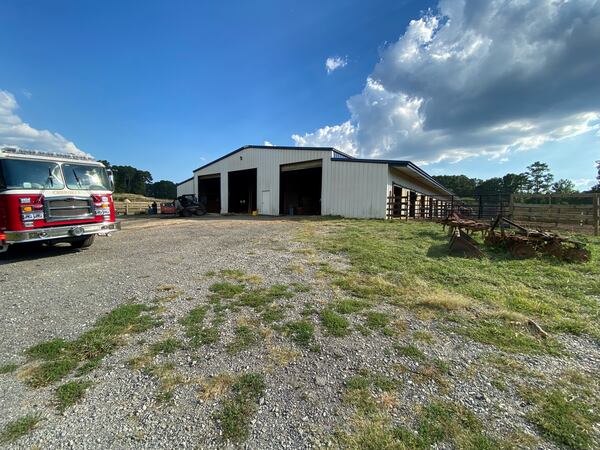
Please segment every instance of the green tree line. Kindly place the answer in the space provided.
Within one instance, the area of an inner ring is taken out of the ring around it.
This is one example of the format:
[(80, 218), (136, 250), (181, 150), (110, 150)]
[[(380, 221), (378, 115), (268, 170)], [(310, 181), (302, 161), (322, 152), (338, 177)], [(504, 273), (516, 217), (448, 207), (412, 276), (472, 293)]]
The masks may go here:
[(143, 195), (158, 198), (171, 199), (176, 197), (176, 184), (167, 180), (162, 180), (154, 182), (151, 173), (148, 171), (141, 170), (131, 166), (111, 165), (107, 160), (100, 160), (106, 167), (112, 170), (115, 182), (115, 193), (127, 193)]
[[(542, 194), (555, 193), (564, 194), (577, 193), (574, 183), (567, 179), (560, 179), (555, 181), (548, 164), (537, 161), (527, 167), (526, 171), (522, 173), (509, 173), (501, 177), (494, 177), (486, 180), (468, 177), (464, 175), (446, 175), (434, 176), (435, 179), (461, 197), (470, 197), (482, 195), (507, 194), (521, 193)], [(597, 161), (598, 183), (591, 191), (600, 193), (600, 161)]]

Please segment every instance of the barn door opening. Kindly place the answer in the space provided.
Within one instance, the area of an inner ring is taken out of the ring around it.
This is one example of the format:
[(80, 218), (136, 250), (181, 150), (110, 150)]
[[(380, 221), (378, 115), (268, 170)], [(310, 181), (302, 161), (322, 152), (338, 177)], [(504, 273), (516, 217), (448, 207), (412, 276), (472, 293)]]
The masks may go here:
[(317, 160), (280, 166), (280, 214), (285, 215), (321, 215), (322, 168), (322, 160)]
[(417, 193), (413, 191), (410, 192), (409, 203), (409, 217), (414, 218), (415, 218), (416, 209), (417, 197)]
[(250, 214), (257, 209), (257, 169), (247, 169), (249, 170), (233, 171), (228, 173), (228, 213), (241, 213)]
[(221, 185), (220, 174), (214, 174), (212, 175), (198, 176), (198, 195), (199, 201), (205, 205), (209, 213), (221, 213)]

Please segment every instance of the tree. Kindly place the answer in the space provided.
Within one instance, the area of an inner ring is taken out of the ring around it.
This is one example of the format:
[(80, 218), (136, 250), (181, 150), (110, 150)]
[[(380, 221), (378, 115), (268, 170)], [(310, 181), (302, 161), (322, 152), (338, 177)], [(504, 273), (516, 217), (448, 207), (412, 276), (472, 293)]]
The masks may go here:
[(177, 189), (176, 184), (170, 181), (165, 180), (161, 180), (148, 185), (147, 186), (147, 195), (152, 197), (164, 199), (174, 199), (177, 195)]
[(575, 185), (571, 180), (565, 179), (561, 179), (552, 184), (552, 192), (559, 194), (569, 194), (576, 193)]
[(592, 187), (590, 192), (599, 193), (600, 193), (600, 160), (598, 160), (597, 162), (596, 160), (597, 170), (598, 173), (596, 179), (597, 179), (597, 183), (596, 185)]
[(503, 193), (503, 179), (498, 177), (495, 177), (488, 179), (479, 183), (475, 190), (475, 195), (485, 195), (487, 196), (492, 195), (499, 194)]
[(526, 175), (528, 182), (528, 189), (531, 193), (538, 194), (543, 194), (549, 192), (550, 188), (551, 188), (554, 177), (550, 172), (548, 164), (537, 161), (527, 167)]
[(444, 186), (449, 189), (457, 195), (463, 197), (471, 197), (475, 195), (475, 189), (481, 180), (470, 178), (464, 175), (442, 175), (432, 177)]
[(512, 194), (524, 191), (527, 187), (527, 175), (523, 173), (519, 174), (509, 173), (502, 177), (503, 193), (508, 194)]

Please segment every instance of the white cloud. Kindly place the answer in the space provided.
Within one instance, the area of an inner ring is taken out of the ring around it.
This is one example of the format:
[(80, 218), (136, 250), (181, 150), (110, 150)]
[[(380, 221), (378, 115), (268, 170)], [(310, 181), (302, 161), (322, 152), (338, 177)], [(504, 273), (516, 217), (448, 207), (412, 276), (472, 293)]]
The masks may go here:
[(336, 57), (329, 57), (326, 59), (325, 66), (328, 74), (329, 74), (338, 69), (345, 67), (347, 64), (347, 58), (343, 57), (345, 58), (334, 56)]
[(85, 155), (87, 154), (81, 150), (72, 142), (67, 140), (61, 134), (45, 130), (39, 130), (22, 121), (22, 119), (14, 112), (18, 109), (18, 105), (12, 93), (6, 91), (0, 90), (0, 146), (10, 146), (33, 150), (47, 151)]
[(577, 189), (587, 189), (592, 187), (596, 182), (596, 180), (594, 179), (580, 178), (582, 179), (573, 179), (572, 181)]
[(265, 140), (263, 145), (268, 146), (274, 146), (274, 144), (269, 141)]
[(430, 11), (420, 18), (411, 21), (399, 40), (383, 49), (380, 60), (367, 80), (362, 92), (346, 101), (351, 119), (339, 125), (327, 126), (313, 132), (291, 137), (299, 145), (324, 145), (351, 149), (360, 156), (410, 159), (423, 164), (445, 160), (455, 162), (474, 156), (483, 156), (504, 163), (512, 152), (535, 148), (546, 142), (567, 139), (580, 134), (600, 129), (600, 92), (598, 81), (600, 58), (595, 57), (600, 36), (600, 2), (593, 0), (529, 0), (494, 2), (482, 2), (478, 0), (441, 0), (436, 12)]

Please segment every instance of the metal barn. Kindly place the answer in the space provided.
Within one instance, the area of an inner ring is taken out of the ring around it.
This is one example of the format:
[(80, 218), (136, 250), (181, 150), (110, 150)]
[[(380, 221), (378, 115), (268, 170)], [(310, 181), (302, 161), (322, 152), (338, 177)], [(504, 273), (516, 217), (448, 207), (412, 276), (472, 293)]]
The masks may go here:
[(428, 211), (432, 217), (446, 204), (451, 193), (421, 169), (409, 161), (380, 160), (354, 158), (334, 148), (315, 147), (244, 146), (193, 171), (193, 176), (177, 185), (177, 195), (194, 194), (207, 206), (208, 212), (224, 214), (250, 214), (255, 211), (261, 215), (328, 215), (352, 218), (368, 218), (415, 217), (415, 211)]

